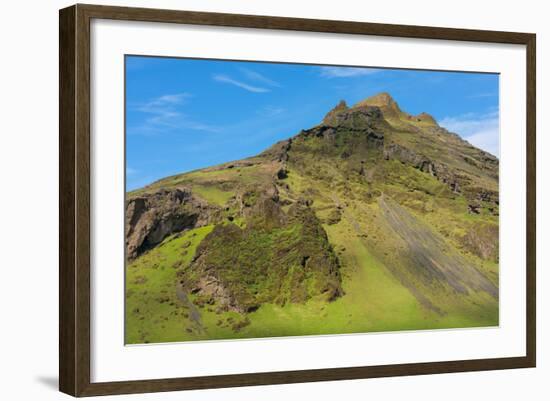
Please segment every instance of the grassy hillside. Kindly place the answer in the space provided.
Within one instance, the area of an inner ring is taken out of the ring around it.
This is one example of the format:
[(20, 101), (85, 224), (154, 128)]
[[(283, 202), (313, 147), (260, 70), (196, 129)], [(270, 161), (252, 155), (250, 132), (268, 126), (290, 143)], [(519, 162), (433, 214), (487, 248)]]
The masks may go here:
[(498, 160), (443, 129), (426, 112), (414, 117), (406, 113), (385, 93), (350, 107), (341, 102), (319, 125), (279, 143), (255, 157), (167, 178), (127, 195), (127, 247), (132, 250), (126, 268), (126, 343), (136, 343), (444, 328), (492, 326), (498, 323)]

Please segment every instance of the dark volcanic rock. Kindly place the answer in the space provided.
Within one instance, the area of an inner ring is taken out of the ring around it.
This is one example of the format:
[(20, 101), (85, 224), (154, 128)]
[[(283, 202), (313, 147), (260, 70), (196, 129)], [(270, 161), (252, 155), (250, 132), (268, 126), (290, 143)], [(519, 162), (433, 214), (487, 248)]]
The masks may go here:
[(323, 126), (334, 128), (346, 128), (354, 130), (372, 129), (376, 123), (380, 123), (383, 117), (380, 108), (372, 106), (367, 106), (356, 108), (348, 109), (345, 104), (340, 103), (336, 108), (329, 112), (323, 121)]
[(284, 168), (282, 168), (278, 170), (277, 174), (277, 178), (280, 179), (284, 179), (288, 177), (288, 171)]
[(159, 243), (167, 236), (173, 233), (207, 224), (214, 218), (218, 209), (194, 197), (189, 189), (163, 189), (154, 193), (141, 195), (128, 199), (126, 203), (126, 255), (128, 259), (132, 259)]

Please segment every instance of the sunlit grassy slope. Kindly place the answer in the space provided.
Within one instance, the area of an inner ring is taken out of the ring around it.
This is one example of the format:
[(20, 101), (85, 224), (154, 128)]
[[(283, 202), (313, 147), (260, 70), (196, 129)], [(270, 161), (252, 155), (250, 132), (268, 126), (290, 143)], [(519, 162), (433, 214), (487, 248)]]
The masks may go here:
[[(201, 307), (182, 302), (176, 295), (175, 263), (188, 263), (196, 245), (212, 227), (206, 227), (193, 230), (178, 238), (169, 238), (161, 246), (128, 266), (127, 281), (127, 302), (126, 343), (139, 343), (236, 338), (290, 336), (305, 335), (464, 327), (492, 326), (498, 324), (497, 304), (487, 308), (479, 306), (474, 295), (468, 303), (448, 301), (449, 311), (443, 316), (424, 308), (416, 299), (369, 251), (359, 238), (351, 234), (349, 225), (344, 221), (337, 225), (328, 227), (328, 232), (331, 242), (341, 249), (340, 255), (343, 263), (343, 287), (346, 295), (330, 303), (313, 299), (304, 304), (289, 303), (284, 306), (273, 304), (264, 304), (256, 311), (245, 315), (234, 312), (219, 312), (215, 304)], [(189, 317), (194, 309), (199, 316), (199, 321), (194, 321)], [(186, 254), (182, 256), (182, 245), (190, 242)]]
[[(337, 224), (324, 224), (325, 229), (341, 263), (343, 296), (332, 302), (311, 298), (307, 303), (288, 303), (283, 306), (271, 303), (264, 304), (251, 314), (220, 310), (215, 303), (197, 306), (193, 302), (193, 295), (189, 294), (186, 301), (178, 297), (176, 272), (188, 266), (194, 255), (196, 247), (211, 230), (212, 226), (202, 227), (168, 238), (160, 245), (128, 265), (126, 278), (127, 288), (127, 300), (126, 343), (135, 343), (303, 335), (467, 327), (493, 326), (498, 324), (498, 303), (485, 294), (454, 295), (444, 292), (434, 301), (445, 313), (440, 313), (425, 307), (385, 264), (393, 263), (386, 254), (391, 251), (391, 239), (385, 237), (387, 228), (376, 202), (365, 204), (348, 200), (347, 211)], [(459, 230), (473, 218), (466, 213), (457, 214), (442, 207), (439, 219), (430, 213), (425, 213), (423, 219), (447, 230)], [(306, 185), (308, 180), (291, 171), (288, 178), (289, 185), (299, 192), (312, 193)], [(498, 269), (494, 262), (482, 261), (464, 251), (464, 256), (474, 260), (496, 280)], [(313, 201), (319, 216), (329, 215), (331, 200), (321, 196)], [(466, 223), (449, 225), (443, 222), (462, 220)], [(439, 183), (430, 181), (425, 185), (437, 187)], [(372, 235), (363, 235), (356, 229), (362, 230)], [(418, 171), (411, 169), (410, 174), (416, 175)], [(431, 200), (436, 208), (438, 200)], [(409, 177), (409, 182), (414, 182), (414, 177)]]

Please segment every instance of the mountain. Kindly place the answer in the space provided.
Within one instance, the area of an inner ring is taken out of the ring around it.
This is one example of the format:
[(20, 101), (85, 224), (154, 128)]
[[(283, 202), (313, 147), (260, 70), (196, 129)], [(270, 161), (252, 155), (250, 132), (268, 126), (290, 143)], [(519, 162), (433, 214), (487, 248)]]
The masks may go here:
[(412, 115), (402, 111), (390, 94), (382, 93), (350, 106), (343, 101), (328, 112), (321, 123), (273, 146), (256, 156), (162, 179), (126, 195), (126, 229), (127, 343), (133, 343), (271, 336), (490, 326), (498, 324), (498, 182), (499, 162), (496, 157), (475, 147), (442, 127), (427, 113)]

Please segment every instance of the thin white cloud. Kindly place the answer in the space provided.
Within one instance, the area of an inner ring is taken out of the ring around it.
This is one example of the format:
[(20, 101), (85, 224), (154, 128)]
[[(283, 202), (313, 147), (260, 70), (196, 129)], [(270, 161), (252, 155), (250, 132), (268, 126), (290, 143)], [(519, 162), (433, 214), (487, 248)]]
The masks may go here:
[(138, 173), (138, 170), (127, 166), (126, 169), (126, 174), (129, 175), (134, 175)]
[(439, 122), (440, 125), (452, 132), (456, 133), (473, 145), (494, 155), (499, 157), (499, 116), (498, 110), (482, 114), (470, 113), (455, 117), (446, 117)]
[(178, 104), (182, 103), (185, 99), (192, 97), (192, 95), (188, 93), (179, 93), (175, 94), (169, 94), (161, 96), (156, 99), (154, 99), (152, 103), (160, 105), (165, 104)]
[(363, 76), (370, 75), (377, 73), (381, 71), (380, 69), (371, 68), (353, 67), (321, 67), (321, 76), (328, 78), (343, 78)]
[(138, 106), (137, 109), (140, 111), (147, 113), (159, 113), (169, 107), (176, 105), (182, 104), (187, 99), (191, 97), (191, 94), (187, 93), (177, 93), (175, 94), (168, 94), (160, 96)]
[(270, 90), (266, 88), (254, 86), (248, 84), (234, 79), (230, 77), (225, 75), (218, 74), (213, 76), (214, 80), (219, 82), (226, 83), (233, 85), (253, 93), (259, 93), (270, 92)]
[(280, 87), (281, 85), (277, 82), (269, 78), (264, 75), (252, 70), (242, 67), (244, 68), (240, 68), (241, 72), (249, 79), (253, 81), (259, 82), (269, 86), (276, 87)]
[(146, 120), (148, 124), (161, 125), (171, 125), (173, 121), (180, 117), (181, 113), (177, 111), (177, 107), (185, 102), (185, 100), (192, 96), (188, 93), (178, 93), (176, 94), (168, 94), (157, 97), (137, 106), (136, 110), (143, 113), (149, 114), (152, 116)]
[(195, 121), (191, 119), (181, 111), (182, 107), (192, 95), (188, 93), (176, 93), (163, 95), (152, 99), (146, 102), (135, 106), (134, 110), (148, 115), (143, 124), (129, 128), (129, 133), (134, 134), (143, 134), (147, 135), (179, 129), (186, 129), (202, 131), (216, 132), (220, 130), (215, 127)]

